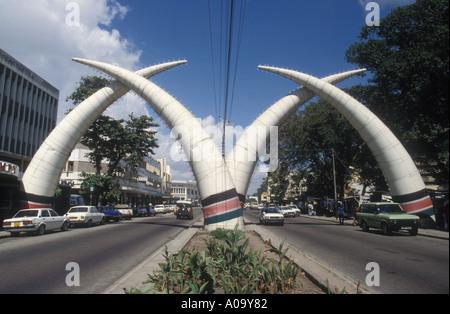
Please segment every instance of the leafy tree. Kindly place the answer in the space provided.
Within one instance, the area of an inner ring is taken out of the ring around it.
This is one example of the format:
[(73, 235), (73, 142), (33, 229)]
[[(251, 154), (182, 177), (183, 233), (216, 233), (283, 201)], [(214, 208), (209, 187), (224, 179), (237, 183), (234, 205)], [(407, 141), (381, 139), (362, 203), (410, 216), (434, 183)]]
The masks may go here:
[[(92, 186), (103, 201), (110, 201), (116, 199), (120, 196), (120, 188), (118, 185), (116, 175), (127, 169), (134, 172), (140, 165), (144, 157), (154, 153), (153, 149), (158, 147), (155, 132), (150, 129), (159, 125), (152, 122), (153, 118), (149, 116), (136, 117), (131, 113), (128, 120), (121, 119), (117, 120), (107, 116), (100, 116), (87, 131), (82, 138), (81, 143), (89, 148), (90, 152), (87, 156), (96, 169), (96, 174), (83, 174), (84, 181), (82, 187), (87, 190)], [(88, 77), (82, 77), (77, 88), (65, 101), (71, 100), (74, 105), (78, 105), (91, 95), (107, 85), (112, 81), (96, 76), (90, 76)], [(102, 175), (102, 162), (107, 161), (108, 165), (106, 170)]]
[(382, 119), (399, 138), (422, 170), (435, 178), (437, 183), (448, 186), (449, 167), (449, 29), (448, 0), (417, 0), (414, 4), (393, 10), (387, 17), (382, 20), (379, 27), (363, 27), (358, 42), (353, 44), (346, 53), (346, 57), (349, 62), (368, 69), (372, 74), (369, 80), (369, 85), (355, 88), (354, 92), (374, 113)]
[(293, 180), (297, 182), (305, 178), (309, 196), (334, 198), (333, 151), (335, 158), (336, 177), (338, 197), (343, 197), (353, 173), (357, 171), (365, 187), (373, 184), (382, 188), (387, 187), (384, 178), (371, 152), (359, 135), (345, 118), (326, 102), (320, 100), (316, 103), (311, 103), (287, 121), (280, 130), (280, 146), (279, 155), (281, 168), (286, 168), (288, 164), (289, 171), (284, 170), (280, 173), (296, 173)]
[(266, 192), (267, 194), (268, 186), (267, 178), (263, 178), (262, 182), (258, 188), (256, 193), (259, 201), (261, 201), (261, 195)]
[(290, 181), (289, 180), (289, 167), (285, 162), (280, 160), (277, 170), (269, 174), (269, 182), (268, 182), (270, 189), (270, 196), (274, 198), (270, 201), (275, 201), (279, 203), (285, 198), (286, 192), (289, 186)]
[(93, 204), (98, 204), (99, 202), (103, 204), (107, 204), (109, 202), (114, 202), (120, 199), (121, 192), (120, 188), (120, 184), (115, 176), (105, 175), (91, 174), (84, 172), (82, 172), (81, 176), (83, 179), (80, 190), (85, 192), (86, 191), (90, 191), (91, 186), (94, 188), (93, 195)]
[(74, 92), (66, 98), (66, 101), (72, 101), (73, 105), (77, 106), (90, 96), (99, 90), (109, 85), (112, 81), (109, 79), (97, 76), (83, 76), (78, 84), (78, 86)]

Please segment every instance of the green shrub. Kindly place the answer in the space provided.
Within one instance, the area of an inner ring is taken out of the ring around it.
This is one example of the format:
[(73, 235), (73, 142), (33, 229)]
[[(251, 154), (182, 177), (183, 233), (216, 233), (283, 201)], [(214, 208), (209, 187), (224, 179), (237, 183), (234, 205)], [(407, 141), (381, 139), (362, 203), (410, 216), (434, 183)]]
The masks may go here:
[(257, 253), (251, 249), (247, 251), (249, 240), (247, 239), (239, 245), (239, 241), (244, 240), (245, 233), (237, 230), (237, 225), (234, 230), (219, 229), (212, 232), (206, 242), (207, 249), (199, 253), (196, 249), (186, 248), (177, 254), (169, 254), (166, 249), (164, 256), (166, 262), (159, 265), (160, 269), (149, 276), (147, 288), (142, 291), (134, 288), (124, 291), (128, 293), (163, 293), (172, 294), (176, 293), (187, 294), (207, 294), (222, 292), (226, 294), (274, 293), (288, 293), (294, 291), (296, 284), (296, 278), (299, 272), (298, 266), (289, 259), (286, 263), (284, 259), (288, 249), (283, 249), (284, 239), (278, 249), (274, 248), (270, 250), (278, 255), (278, 260), (266, 258), (261, 247)]

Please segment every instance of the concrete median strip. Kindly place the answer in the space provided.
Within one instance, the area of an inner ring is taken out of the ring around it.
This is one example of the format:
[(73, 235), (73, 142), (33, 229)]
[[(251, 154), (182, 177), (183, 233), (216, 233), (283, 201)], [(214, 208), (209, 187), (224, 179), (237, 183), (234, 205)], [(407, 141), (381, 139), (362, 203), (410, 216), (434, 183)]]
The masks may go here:
[[(103, 294), (124, 294), (124, 288), (128, 289), (132, 287), (139, 289), (144, 289), (146, 285), (142, 283), (147, 279), (147, 274), (152, 274), (154, 270), (159, 270), (159, 263), (165, 262), (164, 253), (166, 245), (170, 253), (178, 252), (187, 244), (198, 231), (200, 226), (203, 224), (203, 219), (199, 219), (191, 228), (187, 229), (181, 233), (173, 240), (161, 247), (150, 256), (103, 292)], [(349, 293), (356, 293), (358, 284), (351, 280), (337, 270), (327, 265), (304, 252), (286, 243), (285, 247), (289, 248), (288, 255), (306, 273), (308, 277), (326, 291), (328, 279), (328, 285), (333, 292), (335, 286), (340, 290), (345, 289)], [(254, 231), (259, 234), (264, 241), (269, 242), (275, 247), (278, 247), (282, 240), (274, 234), (255, 224), (250, 224), (245, 227), (249, 231)], [(360, 287), (360, 290), (364, 293), (374, 293), (364, 288)]]

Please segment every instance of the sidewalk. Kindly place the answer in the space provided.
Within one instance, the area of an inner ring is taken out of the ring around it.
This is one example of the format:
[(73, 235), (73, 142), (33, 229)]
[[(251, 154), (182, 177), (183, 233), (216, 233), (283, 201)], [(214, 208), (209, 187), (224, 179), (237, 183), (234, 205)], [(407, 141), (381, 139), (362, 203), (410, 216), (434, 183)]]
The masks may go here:
[[(419, 236), (423, 236), (432, 237), (436, 238), (449, 240), (449, 232), (441, 230), (425, 229), (419, 229), (418, 237)], [(321, 220), (338, 223), (336, 217), (316, 216), (310, 216), (303, 214), (300, 216), (303, 218), (308, 218), (312, 219)], [(6, 231), (0, 230), (0, 239), (10, 237), (10, 233)], [(345, 219), (344, 222), (345, 225), (353, 225), (353, 221), (350, 219)], [(196, 225), (198, 229), (198, 223), (194, 224)]]
[[(449, 240), (449, 232), (443, 231), (442, 230), (424, 229), (419, 228), (418, 236), (424, 236), (436, 238)], [(301, 217), (306, 218), (321, 220), (338, 223), (338, 220), (333, 216), (329, 217), (323, 216), (315, 216), (301, 215)], [(353, 220), (351, 219), (345, 219), (344, 222), (345, 225), (349, 225), (353, 226)]]

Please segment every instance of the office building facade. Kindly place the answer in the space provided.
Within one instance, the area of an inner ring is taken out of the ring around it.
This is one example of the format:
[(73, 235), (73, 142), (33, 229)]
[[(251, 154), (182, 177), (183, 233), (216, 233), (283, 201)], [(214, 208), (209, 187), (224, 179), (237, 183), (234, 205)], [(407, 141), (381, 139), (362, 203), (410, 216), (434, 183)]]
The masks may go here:
[(0, 220), (10, 216), (14, 206), (13, 201), (18, 191), (22, 175), (37, 150), (56, 125), (58, 108), (59, 90), (0, 48), (0, 163), (2, 170), (0, 174)]

